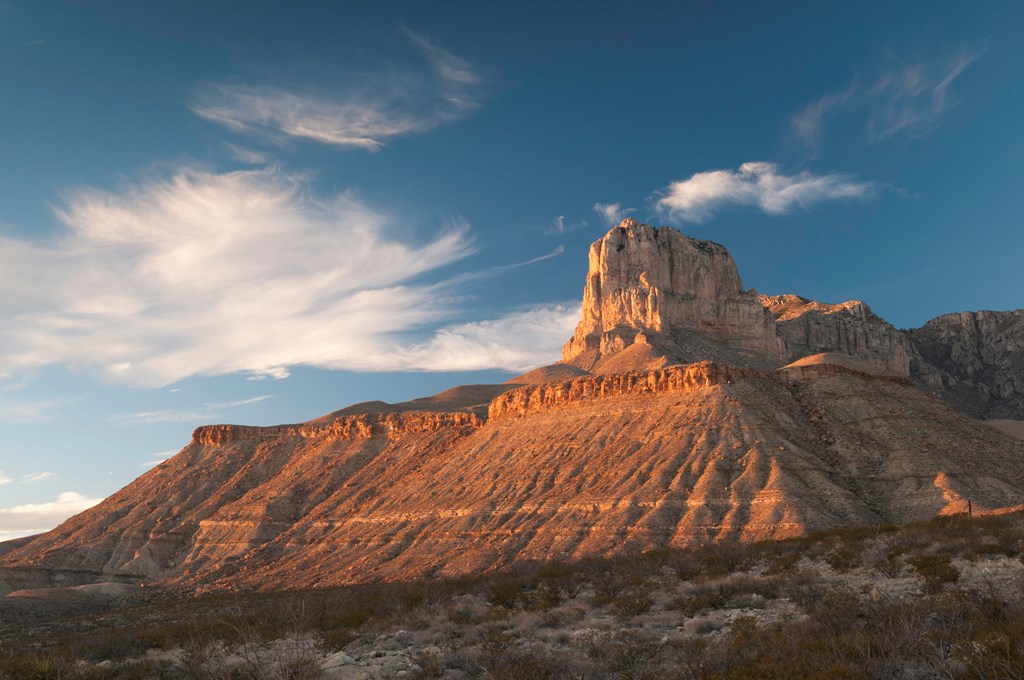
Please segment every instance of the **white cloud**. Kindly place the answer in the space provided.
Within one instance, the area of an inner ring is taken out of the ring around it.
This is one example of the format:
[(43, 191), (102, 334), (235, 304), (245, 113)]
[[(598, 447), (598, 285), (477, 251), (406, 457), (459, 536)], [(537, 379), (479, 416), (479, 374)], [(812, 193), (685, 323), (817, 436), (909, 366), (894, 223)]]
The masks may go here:
[(870, 195), (874, 189), (873, 183), (856, 181), (849, 174), (839, 173), (817, 176), (805, 171), (792, 175), (779, 174), (776, 164), (761, 162), (742, 164), (738, 170), (719, 170), (697, 173), (688, 179), (674, 182), (657, 195), (656, 208), (665, 215), (692, 222), (701, 222), (727, 205), (754, 206), (772, 215), (787, 214), (798, 208), (806, 209), (822, 201), (858, 198)]
[(950, 93), (951, 84), (979, 57), (980, 53), (963, 50), (939, 66), (923, 61), (904, 61), (893, 58), (882, 72), (872, 79), (854, 80), (842, 91), (825, 95), (809, 105), (790, 120), (795, 136), (811, 149), (816, 149), (820, 142), (828, 119), (843, 114), (861, 117), (868, 141), (877, 142), (901, 134), (913, 137), (923, 136), (933, 131), (945, 115), (961, 101)]
[(128, 414), (117, 414), (111, 417), (111, 421), (120, 424), (144, 424), (190, 422), (206, 421), (219, 416), (223, 411), (269, 399), (270, 394), (257, 397), (229, 402), (203, 404), (201, 408), (190, 411), (168, 409), (168, 410), (145, 411)]
[(12, 479), (8, 476), (4, 474), (2, 470), (0, 470), (0, 485), (8, 484), (8, 483), (12, 482)]
[(19, 481), (22, 483), (35, 483), (43, 481), (57, 479), (57, 475), (53, 472), (45, 471), (44, 472), (29, 474), (22, 477)]
[[(364, 356), (378, 354), (394, 335), (435, 325), (451, 315), (456, 302), (449, 283), (415, 284), (415, 278), (460, 259), (474, 251), (467, 224), (457, 223), (425, 243), (413, 245), (389, 236), (390, 218), (369, 208), (350, 193), (329, 197), (316, 196), (302, 179), (273, 168), (218, 174), (188, 168), (116, 194), (85, 190), (72, 194), (59, 214), (68, 230), (48, 243), (35, 243), (0, 235), (0, 271), (4, 271), (4, 286), (0, 288), (0, 373), (59, 363), (99, 371), (110, 379), (134, 385), (161, 386), (194, 375), (214, 375), (239, 372), (283, 377), (286, 366), (304, 365), (343, 369), (365, 365)], [(0, 412), (9, 419), (45, 415), (47, 403)], [(374, 367), (387, 368), (385, 356)]]
[(76, 492), (61, 492), (56, 500), (42, 503), (33, 503), (4, 508), (0, 508), (0, 538), (8, 539), (42, 532), (52, 529), (66, 519), (100, 503), (103, 498), (88, 498)]
[(363, 76), (360, 84), (351, 79), (329, 91), (295, 89), (269, 86), (213, 85), (200, 92), (191, 104), (193, 113), (236, 130), (264, 135), (304, 138), (326, 144), (377, 150), (388, 139), (413, 133), (427, 132), (444, 123), (458, 119), (479, 106), (481, 78), (470, 64), (416, 34), (407, 31), (414, 43), (423, 51), (431, 66), (431, 76), (390, 72), (371, 77)]
[(271, 379), (274, 380), (283, 380), (289, 378), (291, 374), (287, 367), (270, 367), (253, 372), (245, 379), (252, 381)]
[(609, 227), (619, 224), (628, 214), (636, 212), (636, 208), (623, 208), (620, 203), (612, 203), (608, 204), (600, 203), (594, 203), (593, 208), (601, 218), (604, 224)]
[(145, 462), (139, 464), (140, 467), (147, 469), (154, 467), (167, 460), (178, 452), (177, 450), (168, 450), (152, 454)]
[(514, 312), (497, 319), (457, 325), (438, 331), (429, 342), (402, 348), (395, 348), (391, 358), (400, 368), (446, 371), (500, 368), (512, 371), (523, 371), (555, 362), (560, 358), (561, 347), (571, 336), (578, 320), (580, 307), (578, 303), (538, 306)]

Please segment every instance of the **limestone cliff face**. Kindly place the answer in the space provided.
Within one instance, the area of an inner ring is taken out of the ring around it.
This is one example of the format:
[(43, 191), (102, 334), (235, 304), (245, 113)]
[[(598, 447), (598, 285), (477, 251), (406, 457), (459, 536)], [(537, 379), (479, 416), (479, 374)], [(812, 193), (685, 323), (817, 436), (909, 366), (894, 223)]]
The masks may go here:
[(1024, 308), (1013, 311), (991, 311), (965, 312), (937, 317), (920, 328), (906, 332), (913, 346), (911, 370), (914, 377), (927, 389), (961, 409), (976, 416), (993, 419), (1024, 419)]
[(783, 341), (787, 360), (791, 362), (806, 356), (832, 352), (839, 352), (855, 358), (879, 371), (904, 376), (909, 375), (909, 343), (905, 335), (883, 319), (874, 314), (866, 304), (857, 300), (836, 304), (827, 304), (792, 295), (767, 296), (762, 294), (761, 303), (774, 314), (779, 336)]
[(522, 387), (501, 394), (490, 403), (488, 414), (489, 420), (523, 417), (535, 412), (549, 412), (565, 407), (602, 398), (629, 397), (691, 391), (754, 376), (765, 376), (757, 370), (707, 362), (688, 365), (673, 366), (660, 370), (591, 376)]
[(481, 419), (474, 413), (457, 411), (453, 412), (379, 413), (339, 417), (326, 421), (320, 420), (302, 424), (265, 427), (230, 425), (212, 425), (199, 427), (193, 433), (193, 442), (202, 445), (222, 445), (232, 442), (271, 437), (336, 438), (368, 439), (378, 435), (397, 436), (411, 433), (432, 432), (445, 428), (479, 427)]
[(654, 348), (653, 354), (668, 355), (673, 362), (722, 360), (764, 367), (781, 365), (782, 349), (771, 315), (762, 307), (755, 292), (744, 289), (733, 259), (725, 248), (715, 243), (688, 238), (671, 227), (654, 228), (628, 218), (591, 246), (580, 322), (572, 339), (563, 347), (563, 362), (597, 372), (605, 372), (602, 360), (639, 343)]

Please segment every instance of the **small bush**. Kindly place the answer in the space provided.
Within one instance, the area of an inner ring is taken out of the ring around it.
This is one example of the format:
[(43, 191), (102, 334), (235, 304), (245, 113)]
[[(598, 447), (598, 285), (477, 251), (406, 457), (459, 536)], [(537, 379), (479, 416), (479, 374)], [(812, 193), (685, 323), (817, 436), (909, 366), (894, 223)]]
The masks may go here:
[(591, 585), (594, 591), (593, 603), (598, 607), (611, 602), (622, 593), (626, 586), (625, 580), (623, 579), (621, 574), (610, 571), (601, 571), (603, 572), (594, 573), (591, 578)]

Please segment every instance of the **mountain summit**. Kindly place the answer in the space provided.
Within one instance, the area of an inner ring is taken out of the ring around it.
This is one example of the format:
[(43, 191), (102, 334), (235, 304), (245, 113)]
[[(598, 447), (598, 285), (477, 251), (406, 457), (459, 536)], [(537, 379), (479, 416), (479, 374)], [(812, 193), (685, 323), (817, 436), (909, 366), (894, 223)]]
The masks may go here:
[(573, 337), (563, 348), (563, 362), (594, 372), (605, 373), (706, 360), (770, 368), (783, 364), (783, 343), (777, 335), (773, 316), (761, 303), (756, 291), (744, 289), (731, 254), (720, 244), (690, 238), (669, 227), (655, 228), (627, 218), (590, 247), (589, 264), (580, 320)]
[(658, 368), (669, 364), (711, 360), (769, 370), (811, 356), (872, 372), (909, 376), (910, 343), (903, 334), (872, 312), (865, 303), (853, 300), (837, 304), (822, 303), (793, 295), (766, 296), (745, 288), (730, 253), (718, 243), (690, 238), (670, 227), (655, 228), (628, 218), (592, 245), (580, 321), (575, 333), (563, 349), (562, 363), (599, 373)]

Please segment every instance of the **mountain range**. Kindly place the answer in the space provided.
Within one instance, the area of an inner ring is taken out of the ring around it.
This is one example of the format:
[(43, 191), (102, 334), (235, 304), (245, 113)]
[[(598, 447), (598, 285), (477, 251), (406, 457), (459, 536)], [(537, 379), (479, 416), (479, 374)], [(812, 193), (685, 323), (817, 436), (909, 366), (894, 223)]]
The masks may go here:
[(182, 451), (95, 506), (46, 534), (0, 543), (0, 592), (108, 581), (182, 586), (193, 591), (311, 587), (480, 571), (524, 560), (551, 560), (717, 541), (778, 539), (836, 527), (917, 520), (940, 514), (993, 511), (1024, 504), (1024, 310), (965, 312), (941, 316), (914, 330), (898, 330), (857, 300), (833, 305), (793, 295), (766, 296), (744, 288), (732, 256), (723, 246), (626, 219), (591, 246), (580, 321), (560, 360), (498, 385), (469, 385), (405, 403), (363, 402), (305, 423), (267, 427), (212, 425), (198, 428)]

